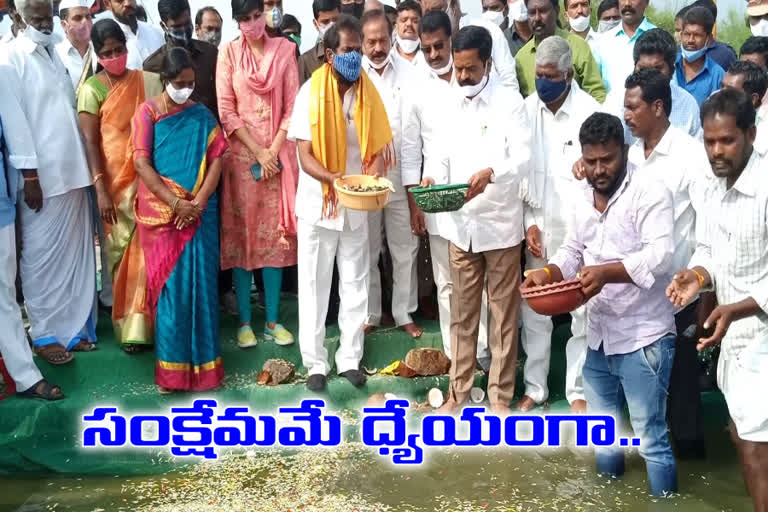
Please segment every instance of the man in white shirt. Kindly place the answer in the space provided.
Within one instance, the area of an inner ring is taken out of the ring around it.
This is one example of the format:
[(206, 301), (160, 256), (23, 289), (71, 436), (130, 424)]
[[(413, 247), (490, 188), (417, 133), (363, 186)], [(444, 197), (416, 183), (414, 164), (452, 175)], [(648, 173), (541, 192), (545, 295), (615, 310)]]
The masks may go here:
[(395, 27), (395, 42), (392, 53), (394, 59), (406, 65), (419, 68), (424, 65), (423, 57), (419, 49), (419, 43), (418, 32), (422, 14), (422, 9), (419, 3), (414, 0), (403, 0), (397, 7), (397, 19)]
[[(403, 126), (401, 171), (404, 182), (419, 183), (422, 175), (422, 161), (426, 169), (434, 164), (431, 160), (441, 158), (445, 149), (443, 132), (453, 127), (452, 110), (447, 108), (458, 93), (453, 65), (451, 41), (452, 30), (451, 19), (444, 11), (429, 11), (422, 19), (420, 30), (421, 48), (430, 71), (411, 90)], [(449, 213), (423, 214), (409, 193), (408, 197), (411, 217), (411, 227), (416, 235), (429, 235), (430, 256), (437, 293), (440, 325), (444, 353), (451, 359), (451, 347), (450, 328), (451, 322), (450, 303), (453, 286), (450, 273), (449, 250), (449, 241), (443, 233), (446, 224), (451, 222)], [(480, 324), (478, 334), (478, 362), (486, 372), (490, 364), (490, 355), (487, 344), (487, 296), (481, 303)]]
[[(339, 314), (340, 344), (335, 356), (336, 371), (356, 386), (362, 386), (367, 379), (359, 368), (363, 353), (364, 327), (368, 310), (369, 262), (368, 225), (366, 212), (348, 209), (336, 201), (333, 184), (339, 176), (362, 173), (363, 159), (359, 137), (365, 128), (356, 126), (356, 118), (365, 114), (355, 110), (363, 105), (382, 114), (385, 119), (369, 120), (378, 123), (386, 122), (386, 114), (380, 97), (361, 68), (362, 37), (359, 20), (344, 14), (324, 34), (324, 44), (326, 61), (301, 88), (296, 99), (288, 138), (296, 141), (301, 169), (296, 200), (298, 254), (299, 322), (299, 341), (303, 364), (309, 371), (307, 387), (315, 392), (324, 389), (330, 366), (325, 345), (325, 325), (334, 261), (339, 271), (339, 294), (341, 300)], [(323, 129), (333, 124), (330, 119), (320, 123), (320, 116), (333, 107), (323, 108), (323, 104), (339, 102), (346, 124), (346, 139), (341, 141), (331, 133), (323, 135)], [(371, 168), (367, 169), (368, 174), (380, 174), (384, 172), (381, 153), (370, 156)], [(320, 162), (330, 154), (347, 156), (345, 162), (337, 162), (339, 168), (326, 167)], [(326, 86), (327, 82), (338, 83), (338, 87)], [(370, 94), (370, 97), (358, 98), (357, 94)], [(386, 136), (391, 140), (391, 131)]]
[(572, 31), (586, 41), (592, 51), (593, 55), (597, 55), (599, 39), (598, 33), (591, 28), (590, 23), (591, 15), (590, 0), (564, 0), (564, 5), (566, 16)]
[(509, 48), (509, 45), (503, 31), (499, 27), (495, 22), (482, 18), (473, 18), (475, 19), (462, 18), (461, 23), (461, 27), (474, 26), (485, 28), (492, 37), (493, 45), (491, 54), (492, 66), (492, 79), (501, 85), (519, 91), (519, 84), (517, 78), (516, 62)]
[(731, 436), (738, 450), (748, 494), (753, 498), (754, 510), (768, 510), (768, 401), (764, 398), (768, 383), (768, 183), (763, 176), (768, 162), (753, 147), (755, 136), (755, 113), (747, 95), (740, 91), (728, 89), (715, 93), (702, 104), (703, 139), (714, 177), (706, 192), (707, 213), (704, 217), (706, 235), (697, 240), (697, 247), (688, 267), (675, 275), (666, 293), (677, 308), (686, 305), (702, 291), (714, 290), (719, 304), (704, 322), (704, 329), (714, 329), (711, 335), (698, 339), (698, 351), (717, 344), (721, 346), (717, 372), (718, 385), (724, 394), (731, 419)]
[(90, 11), (92, 0), (62, 0), (60, 7), (61, 24), (65, 34), (66, 38), (55, 46), (56, 50), (67, 69), (74, 88), (77, 92), (86, 62), (91, 63), (94, 69), (97, 62), (90, 54), (92, 50), (90, 34), (93, 24)]
[(9, 163), (24, 174), (23, 201), (20, 201), (19, 212), (22, 241), (20, 272), (26, 306), (30, 321), (30, 335), (39, 354), (54, 365), (71, 361), (68, 351), (87, 351), (92, 349), (95, 338), (93, 315), (96, 291), (92, 220), (87, 190), (92, 183), (76, 114), (74, 91), (66, 70), (54, 49), (52, 39), (53, 21), (51, 0), (17, 0), (17, 6), (27, 25), (24, 32), (0, 52), (0, 102), (4, 103), (4, 120), (7, 138), (15, 142), (9, 145)]
[[(662, 29), (653, 28), (643, 33), (637, 40), (633, 50), (635, 71), (643, 69), (656, 69), (666, 76), (670, 81), (672, 100), (672, 108), (669, 118), (670, 123), (684, 132), (696, 138), (700, 137), (701, 129), (698, 104), (691, 94), (676, 84), (673, 77), (675, 60), (677, 56), (677, 47), (671, 35)], [(629, 146), (637, 140), (624, 122), (624, 99), (625, 87), (623, 82), (614, 84), (604, 104), (604, 111), (613, 114), (621, 119), (625, 129), (625, 140)]]
[[(672, 108), (671, 85), (667, 77), (655, 69), (645, 69), (628, 76), (625, 97), (625, 122), (638, 140), (629, 148), (628, 161), (635, 166), (637, 173), (643, 173), (661, 180), (672, 195), (674, 210), (673, 240), (674, 244), (673, 270), (686, 268), (695, 248), (696, 207), (703, 208), (697, 202), (708, 179), (709, 164), (703, 146), (700, 142), (670, 123), (669, 116)], [(677, 310), (675, 315), (677, 340), (669, 392), (669, 417), (670, 429), (679, 458), (704, 458), (705, 451), (699, 383), (699, 364), (693, 340), (696, 330), (698, 301), (683, 309)]]
[(523, 237), (522, 221), (521, 176), (530, 179), (530, 129), (521, 95), (489, 81), (492, 39), (487, 30), (481, 27), (469, 26), (460, 30), (453, 42), (454, 71), (460, 91), (445, 108), (453, 112), (453, 129), (445, 132), (443, 156), (429, 160), (421, 186), (437, 184), (469, 184), (464, 205), (460, 210), (450, 213), (444, 234), (450, 241), (450, 266), (454, 292), (451, 297), (451, 351), (452, 355), (450, 395), (440, 412), (453, 413), (466, 401), (473, 385), (481, 301), (486, 278), (491, 322), (489, 338), (491, 362), (488, 378), (488, 395), (492, 412), (507, 413), (514, 393), (517, 353), (520, 269), (520, 260)]
[(756, 64), (748, 61), (735, 61), (728, 70), (722, 81), (722, 88), (735, 88), (746, 93), (756, 111), (756, 138), (753, 147), (764, 157), (768, 152), (768, 123), (763, 105), (763, 99), (768, 88), (768, 73)]
[(139, 20), (136, 15), (136, 0), (104, 0), (105, 6), (108, 10), (97, 18), (111, 17), (118, 23), (126, 36), (127, 41), (128, 57), (127, 68), (142, 70), (144, 60), (165, 44), (165, 38), (161, 29)]
[(401, 160), (403, 108), (416, 71), (391, 56), (391, 26), (383, 10), (370, 10), (363, 14), (361, 21), (363, 36), (363, 69), (376, 87), (386, 107), (393, 138), (397, 162), (395, 168), (389, 171), (388, 176), (395, 189), (383, 210), (368, 212), (370, 258), (368, 312), (366, 327), (368, 331), (381, 324), (382, 312), (382, 297), (381, 276), (378, 265), (382, 249), (382, 231), (385, 235), (392, 260), (392, 275), (393, 279), (391, 312), (397, 326), (413, 338), (419, 338), (424, 330), (414, 323), (411, 317), (418, 307), (418, 289), (416, 260), (420, 239), (412, 232), (406, 187), (418, 184), (420, 178), (414, 177), (407, 181), (401, 175)]
[[(577, 197), (583, 187), (572, 175), (571, 167), (581, 156), (578, 144), (578, 133), (583, 122), (592, 114), (600, 110), (600, 105), (593, 97), (581, 90), (574, 78), (572, 54), (568, 42), (556, 34), (540, 42), (536, 52), (536, 92), (525, 99), (527, 114), (532, 126), (532, 147), (534, 172), (533, 205), (525, 207), (525, 222), (527, 246), (526, 270), (541, 268), (562, 244), (569, 216), (572, 210), (571, 199)], [(551, 318), (536, 314), (524, 300), (521, 309), (523, 327), (521, 340), (527, 357), (524, 365), (525, 395), (518, 405), (518, 409), (524, 412), (545, 401), (549, 394), (547, 383), (550, 365), (551, 339), (553, 327)], [(582, 370), (586, 349), (584, 307), (572, 312), (571, 331), (573, 335), (566, 345), (566, 396), (574, 412), (584, 412), (586, 407), (582, 382)]]
[[(650, 493), (656, 497), (677, 491), (677, 470), (667, 432), (666, 415), (667, 392), (675, 346), (673, 307), (665, 295), (666, 284), (672, 274), (673, 236), (673, 208), (671, 194), (658, 179), (640, 171), (627, 163), (622, 126), (618, 119), (606, 113), (595, 113), (583, 123), (579, 135), (590, 188), (584, 188), (580, 200), (575, 201), (567, 238), (547, 266), (530, 274), (522, 288), (578, 278), (586, 300), (588, 349), (583, 371), (587, 409), (590, 414), (609, 414), (619, 421), (626, 403), (635, 436), (640, 439), (639, 452), (646, 462)], [(597, 473), (619, 478), (625, 472), (624, 447), (595, 447)]]

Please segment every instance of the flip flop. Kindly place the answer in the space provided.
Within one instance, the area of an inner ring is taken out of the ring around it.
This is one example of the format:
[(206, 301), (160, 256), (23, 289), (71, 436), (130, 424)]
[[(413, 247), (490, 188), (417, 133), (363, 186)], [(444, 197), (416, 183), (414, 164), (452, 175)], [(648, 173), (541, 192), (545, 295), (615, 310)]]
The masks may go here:
[[(42, 379), (26, 390), (22, 392), (17, 392), (16, 395), (21, 398), (29, 398), (40, 399), (48, 401), (56, 401), (65, 398), (65, 396), (62, 392), (61, 388), (57, 385), (51, 385), (44, 379)], [(38, 392), (38, 388), (42, 383), (42, 391)]]
[(61, 348), (61, 350), (50, 350), (46, 349), (52, 345), (48, 345), (36, 349), (36, 353), (48, 363), (54, 365), (62, 365), (67, 364), (74, 360), (74, 356), (69, 352)]
[(98, 349), (97, 345), (88, 341), (82, 338), (71, 350), (73, 352), (88, 352), (93, 351)]

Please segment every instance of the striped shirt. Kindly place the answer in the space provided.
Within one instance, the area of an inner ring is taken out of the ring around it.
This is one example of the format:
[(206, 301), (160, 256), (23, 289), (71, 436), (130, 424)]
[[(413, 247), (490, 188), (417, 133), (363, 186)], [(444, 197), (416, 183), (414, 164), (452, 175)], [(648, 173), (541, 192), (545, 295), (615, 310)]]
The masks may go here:
[(705, 207), (704, 214), (699, 215), (698, 222), (705, 222), (704, 234), (697, 242), (697, 249), (690, 262), (690, 268), (701, 266), (710, 274), (719, 305), (734, 304), (750, 297), (756, 301), (762, 311), (757, 315), (734, 322), (723, 339), (722, 349), (727, 357), (735, 357), (746, 346), (768, 335), (768, 184), (762, 175), (768, 161), (754, 150), (749, 161), (738, 180), (730, 189), (726, 189), (726, 178), (713, 179), (704, 194)]

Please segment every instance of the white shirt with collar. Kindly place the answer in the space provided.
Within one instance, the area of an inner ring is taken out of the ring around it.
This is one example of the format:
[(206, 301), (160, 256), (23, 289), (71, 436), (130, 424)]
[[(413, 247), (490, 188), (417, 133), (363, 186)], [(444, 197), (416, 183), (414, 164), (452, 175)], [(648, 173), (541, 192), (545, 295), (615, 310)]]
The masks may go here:
[(126, 37), (128, 54), (127, 69), (138, 70), (143, 69), (143, 62), (153, 53), (165, 44), (165, 37), (163, 31), (154, 26), (139, 20), (137, 31), (135, 35), (130, 26), (117, 21), (112, 12), (107, 10), (96, 17), (99, 19), (114, 19), (123, 31)]
[(37, 169), (44, 198), (53, 197), (92, 184), (77, 116), (74, 90), (65, 67), (52, 46), (49, 52), (22, 34), (0, 52), (0, 101), (4, 103), (4, 125), (10, 164), (18, 169)]
[[(405, 183), (419, 183), (422, 175), (422, 161), (425, 169), (440, 164), (444, 149), (443, 137), (447, 136), (444, 132), (453, 126), (452, 111), (446, 107), (454, 101), (459, 93), (456, 87), (455, 73), (451, 73), (451, 81), (443, 80), (430, 68), (426, 75), (422, 76), (411, 92), (403, 124), (401, 160), (401, 174)], [(447, 213), (425, 214), (426, 227), (429, 234), (442, 236), (440, 227), (451, 220), (446, 218)], [(437, 164), (431, 161), (438, 159)]]
[(711, 277), (719, 305), (732, 304), (751, 297), (756, 301), (761, 310), (757, 315), (732, 322), (721, 343), (723, 353), (727, 358), (738, 357), (741, 351), (760, 342), (768, 337), (768, 183), (763, 176), (768, 164), (768, 159), (754, 151), (741, 175), (730, 189), (726, 189), (726, 178), (715, 178), (710, 180), (705, 197), (707, 209), (705, 215), (701, 216), (699, 222), (704, 222), (706, 235), (699, 238), (695, 252), (689, 264), (690, 268), (700, 266), (706, 269)]
[(539, 207), (525, 206), (525, 229), (536, 225), (542, 233), (543, 258), (545, 259), (554, 254), (565, 238), (567, 218), (572, 210), (572, 199), (578, 196), (585, 184), (573, 177), (572, 166), (581, 156), (581, 147), (579, 141), (579, 132), (582, 124), (589, 116), (600, 110), (600, 105), (595, 99), (580, 88), (575, 80), (571, 80), (571, 88), (563, 104), (554, 115), (540, 99), (537, 94), (530, 95), (525, 100), (527, 114), (532, 126), (532, 150), (535, 181), (534, 188), (537, 198), (535, 202)]
[(493, 63), (493, 71), (497, 76), (498, 82), (502, 85), (513, 89), (519, 92), (519, 84), (517, 78), (517, 74), (515, 60), (509, 48), (509, 45), (503, 31), (494, 23), (481, 18), (477, 18), (470, 20), (466, 17), (461, 19), (461, 27), (472, 26), (476, 26), (484, 28), (489, 31), (493, 42), (491, 56)]
[(413, 59), (411, 61), (399, 53), (396, 43), (392, 45), (391, 54), (392, 61), (404, 67), (411, 67), (415, 72), (423, 71), (428, 65), (420, 48), (416, 52)]
[(413, 185), (418, 185), (419, 180), (406, 182), (401, 175), (401, 158), (404, 108), (415, 78), (419, 72), (410, 66), (406, 65), (390, 56), (381, 74), (375, 69), (367, 58), (363, 58), (363, 69), (376, 88), (385, 106), (393, 137), (393, 141), (397, 157), (397, 165), (395, 169), (389, 169), (388, 178), (392, 181), (396, 191), (393, 198), (406, 199), (404, 186)]
[(466, 203), (460, 210), (446, 214), (446, 222), (440, 234), (462, 250), (476, 253), (513, 247), (523, 241), (523, 203), (521, 199), (521, 179), (530, 179), (530, 127), (522, 97), (517, 93), (499, 85), (492, 79), (478, 95), (471, 99), (457, 93), (444, 107), (451, 117), (451, 128), (441, 135), (440, 149), (441, 157), (429, 158), (423, 174), (433, 179), (436, 184), (466, 184), (473, 175), (486, 168), (493, 169), (494, 177), (483, 193)]
[[(92, 45), (90, 45), (85, 55), (81, 56), (77, 48), (76, 49), (67, 37), (55, 46), (56, 51), (67, 69), (74, 88), (76, 89), (83, 71), (84, 66), (89, 52), (93, 51)], [(94, 64), (97, 62), (93, 59)]]
[[(358, 230), (367, 220), (366, 212), (346, 208), (339, 202), (336, 218), (323, 218), (323, 194), (321, 182), (304, 172), (302, 167), (299, 177), (296, 199), (296, 214), (299, 220), (318, 227), (337, 231)], [(356, 99), (356, 94), (354, 88), (350, 87), (344, 95), (342, 108), (347, 126), (347, 146), (346, 169), (345, 175), (357, 175), (362, 174), (362, 161), (361, 150), (353, 118)], [(301, 141), (312, 141), (312, 129), (310, 120), (311, 80), (308, 80), (300, 89), (296, 97), (288, 136), (288, 140)]]
[(673, 270), (677, 271), (687, 267), (696, 245), (696, 207), (698, 203), (698, 195), (702, 194), (708, 182), (711, 169), (704, 147), (700, 142), (671, 124), (664, 135), (646, 159), (643, 139), (638, 140), (629, 148), (628, 159), (636, 168), (636, 173), (647, 174), (660, 180), (672, 194), (674, 213), (673, 239), (674, 243)]
[(764, 157), (768, 156), (768, 113), (766, 109), (764, 105), (756, 111), (756, 124), (757, 132), (754, 144), (755, 149)]

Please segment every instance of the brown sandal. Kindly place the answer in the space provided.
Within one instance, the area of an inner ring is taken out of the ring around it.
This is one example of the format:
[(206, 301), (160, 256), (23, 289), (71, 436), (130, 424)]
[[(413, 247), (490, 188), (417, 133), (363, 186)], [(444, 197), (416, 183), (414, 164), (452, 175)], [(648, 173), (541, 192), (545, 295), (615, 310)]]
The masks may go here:
[(86, 340), (82, 339), (71, 349), (71, 352), (88, 352), (92, 351), (97, 350), (97, 345)]
[(70, 363), (74, 359), (73, 355), (58, 344), (52, 344), (36, 348), (36, 353), (51, 365), (62, 365)]

